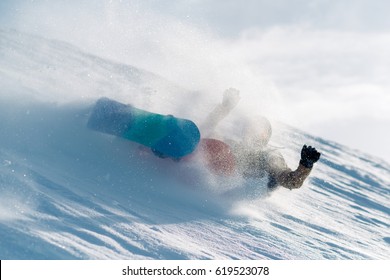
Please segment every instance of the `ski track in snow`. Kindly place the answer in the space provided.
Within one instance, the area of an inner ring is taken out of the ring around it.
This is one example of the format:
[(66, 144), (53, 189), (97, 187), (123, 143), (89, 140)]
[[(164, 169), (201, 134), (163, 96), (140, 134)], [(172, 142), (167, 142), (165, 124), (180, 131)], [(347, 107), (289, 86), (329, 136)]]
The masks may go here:
[(196, 110), (186, 110), (185, 105), (190, 98), (196, 104), (196, 94), (182, 89), (151, 73), (129, 66), (117, 64), (82, 52), (67, 44), (12, 31), (0, 31), (0, 259), (390, 259), (390, 166), (384, 161), (330, 141), (315, 137), (290, 127), (281, 124), (273, 138), (273, 143), (285, 147), (282, 151), (291, 167), (296, 167), (302, 143), (310, 144), (323, 153), (306, 184), (298, 190), (279, 189), (272, 193), (253, 198), (224, 197), (222, 188), (232, 188), (221, 179), (207, 180), (206, 171), (191, 163), (177, 163), (156, 158), (133, 143), (89, 130), (85, 126), (91, 106), (97, 97), (106, 96), (164, 113), (172, 113), (199, 121), (200, 103)]

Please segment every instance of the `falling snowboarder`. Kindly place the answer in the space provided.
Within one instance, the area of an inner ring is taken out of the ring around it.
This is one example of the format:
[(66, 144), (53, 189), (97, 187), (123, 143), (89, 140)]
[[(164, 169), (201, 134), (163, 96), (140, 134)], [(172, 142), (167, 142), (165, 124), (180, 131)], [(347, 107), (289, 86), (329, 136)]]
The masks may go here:
[[(280, 152), (267, 146), (271, 136), (272, 130), (270, 122), (264, 117), (258, 117), (254, 119), (252, 124), (248, 126), (247, 130), (240, 142), (232, 141), (226, 142), (230, 145), (230, 150), (235, 160), (235, 170), (246, 178), (262, 178), (268, 175), (268, 188), (272, 189), (278, 186), (282, 186), (291, 189), (296, 189), (301, 187), (303, 183), (310, 173), (314, 165), (319, 159), (321, 154), (314, 148), (310, 146), (304, 145), (301, 151), (301, 157), (298, 168), (294, 171), (289, 168)], [(222, 120), (232, 111), (239, 101), (239, 91), (231, 88), (224, 92), (222, 103), (218, 105), (208, 116), (203, 126), (204, 130), (211, 134), (219, 123)]]
[(175, 117), (171, 115), (162, 115), (146, 111), (105, 98), (99, 99), (93, 109), (88, 122), (88, 127), (98, 131), (118, 136), (140, 144), (151, 149), (155, 155), (164, 158), (171, 158), (178, 161), (194, 154), (200, 154), (211, 171), (220, 175), (227, 176), (238, 173), (245, 178), (262, 178), (268, 175), (268, 188), (272, 189), (278, 186), (294, 189), (301, 187), (304, 181), (308, 176), (315, 162), (319, 160), (321, 154), (313, 147), (304, 145), (301, 152), (301, 159), (298, 167), (294, 172), (288, 167), (283, 157), (278, 151), (267, 147), (272, 131), (270, 123), (265, 117), (256, 117), (240, 142), (226, 140), (226, 142), (213, 138), (204, 138), (210, 136), (220, 121), (224, 119), (233, 109), (239, 101), (239, 91), (235, 89), (229, 89), (224, 92), (223, 100), (207, 117), (202, 129), (202, 139), (198, 128), (192, 121)]

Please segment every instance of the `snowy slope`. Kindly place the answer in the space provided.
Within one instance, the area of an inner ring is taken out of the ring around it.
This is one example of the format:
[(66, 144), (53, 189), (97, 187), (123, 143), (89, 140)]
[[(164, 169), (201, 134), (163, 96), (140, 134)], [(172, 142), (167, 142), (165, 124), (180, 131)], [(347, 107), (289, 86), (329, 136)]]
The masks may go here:
[[(214, 177), (195, 162), (178, 163), (156, 158), (133, 143), (89, 130), (85, 126), (91, 106), (98, 97), (106, 96), (150, 110), (188, 117), (199, 123), (202, 109), (200, 94), (182, 89), (149, 72), (129, 66), (111, 62), (82, 52), (70, 45), (12, 31), (0, 31), (0, 259), (390, 259), (390, 165), (382, 160), (283, 125), (278, 126), (272, 144), (285, 147), (282, 151), (292, 168), (298, 163), (300, 146), (304, 143), (317, 147), (323, 154), (309, 179), (301, 189), (294, 191), (279, 189), (271, 194), (260, 193), (255, 197), (242, 195), (242, 188), (253, 186), (253, 182), (229, 181)], [(260, 181), (259, 189), (265, 190)]]

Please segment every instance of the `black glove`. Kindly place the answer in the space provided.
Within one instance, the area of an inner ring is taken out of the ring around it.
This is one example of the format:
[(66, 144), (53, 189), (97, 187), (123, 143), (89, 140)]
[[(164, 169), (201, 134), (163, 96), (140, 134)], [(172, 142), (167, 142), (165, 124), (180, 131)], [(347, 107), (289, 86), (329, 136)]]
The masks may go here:
[(312, 168), (314, 163), (318, 161), (320, 157), (321, 154), (313, 147), (304, 145), (301, 152), (301, 157), (300, 164), (307, 168)]

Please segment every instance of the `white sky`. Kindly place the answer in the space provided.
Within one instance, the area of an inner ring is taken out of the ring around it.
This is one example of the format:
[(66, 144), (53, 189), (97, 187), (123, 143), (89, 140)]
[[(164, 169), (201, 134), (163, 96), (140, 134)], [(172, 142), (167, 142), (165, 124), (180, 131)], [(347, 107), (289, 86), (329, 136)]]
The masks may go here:
[[(282, 120), (308, 132), (378, 156), (390, 162), (390, 109), (390, 16), (390, 0), (272, 0), (219, 0), (159, 1), (155, 0), (143, 1), (17, 1), (0, 1), (0, 27), (12, 27), (68, 41), (96, 54), (145, 68), (174, 80), (178, 79), (177, 71), (183, 75), (179, 78), (191, 89), (206, 89), (212, 78), (222, 87), (238, 86), (243, 92), (261, 88), (262, 82), (252, 87), (247, 84), (257, 83), (256, 74), (274, 85), (288, 112), (281, 115)], [(264, 86), (263, 91), (274, 91), (268, 86)]]

